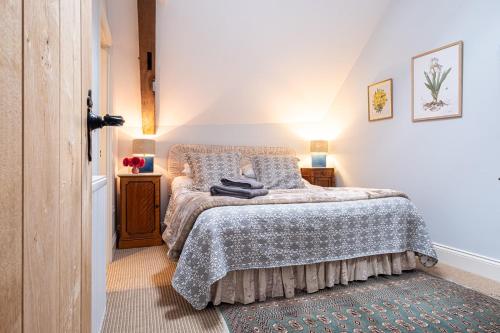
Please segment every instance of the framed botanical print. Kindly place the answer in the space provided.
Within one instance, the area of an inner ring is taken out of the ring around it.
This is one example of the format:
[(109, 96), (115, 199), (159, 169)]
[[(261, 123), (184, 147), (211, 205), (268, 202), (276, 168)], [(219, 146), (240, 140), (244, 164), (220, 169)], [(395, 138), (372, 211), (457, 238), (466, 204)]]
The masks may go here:
[(412, 109), (413, 121), (420, 121), (458, 117), (462, 117), (462, 76), (463, 42), (459, 41), (424, 53), (416, 56), (412, 58)]
[(393, 117), (392, 92), (392, 79), (389, 79), (372, 84), (368, 86), (368, 117), (369, 121), (381, 120), (391, 118)]

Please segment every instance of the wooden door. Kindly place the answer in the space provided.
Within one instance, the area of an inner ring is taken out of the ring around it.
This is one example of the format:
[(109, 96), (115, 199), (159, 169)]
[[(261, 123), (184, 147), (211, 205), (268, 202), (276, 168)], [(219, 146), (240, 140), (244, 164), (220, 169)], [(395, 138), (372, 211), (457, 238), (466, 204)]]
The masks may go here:
[(1, 164), (0, 216), (3, 230), (0, 234), (0, 256), (2, 268), (0, 298), (0, 332), (90, 332), (90, 262), (91, 208), (90, 167), (86, 157), (86, 92), (90, 86), (90, 50), (91, 0), (1, 0), (0, 41), (2, 46), (0, 56), (0, 117), (0, 155), (9, 162)]
[(1, 18), (0, 24), (0, 153), (5, 163), (0, 163), (0, 225), (2, 229), (0, 233), (0, 293), (0, 332), (22, 332), (22, 298), (23, 292), (22, 269), (23, 242), (22, 183), (23, 152), (22, 141), (23, 132), (22, 95), (22, 28), (22, 3), (17, 0), (1, 0), (0, 5)]

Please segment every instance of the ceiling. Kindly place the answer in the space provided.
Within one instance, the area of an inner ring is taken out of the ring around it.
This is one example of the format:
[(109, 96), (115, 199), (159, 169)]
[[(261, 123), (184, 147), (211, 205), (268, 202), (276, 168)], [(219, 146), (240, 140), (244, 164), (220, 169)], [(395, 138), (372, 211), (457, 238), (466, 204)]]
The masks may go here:
[[(390, 0), (252, 0), (213, 0), (209, 1), (189, 0), (167, 0), (157, 2), (157, 107), (160, 126), (177, 126), (185, 124), (237, 124), (313, 122), (321, 119), (326, 113), (375, 27), (384, 13)], [(113, 59), (118, 66), (122, 63), (135, 64), (137, 55), (133, 51), (138, 38), (134, 32), (135, 0), (108, 0), (108, 10), (114, 42)], [(124, 108), (140, 104), (138, 75), (123, 77), (128, 67), (123, 66), (124, 72), (115, 74), (114, 83), (126, 104)], [(140, 121), (140, 112), (135, 113), (127, 119)], [(119, 97), (115, 103), (120, 103)]]

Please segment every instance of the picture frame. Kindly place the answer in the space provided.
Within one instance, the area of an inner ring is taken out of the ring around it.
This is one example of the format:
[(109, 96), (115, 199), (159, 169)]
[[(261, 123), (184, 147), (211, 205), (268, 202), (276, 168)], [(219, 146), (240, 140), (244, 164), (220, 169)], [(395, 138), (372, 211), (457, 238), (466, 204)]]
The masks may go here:
[(384, 80), (368, 85), (368, 121), (375, 121), (393, 118), (393, 82), (392, 78)]
[(412, 118), (413, 122), (462, 117), (463, 63), (463, 41), (458, 41), (420, 54), (412, 57), (411, 73), (412, 83)]

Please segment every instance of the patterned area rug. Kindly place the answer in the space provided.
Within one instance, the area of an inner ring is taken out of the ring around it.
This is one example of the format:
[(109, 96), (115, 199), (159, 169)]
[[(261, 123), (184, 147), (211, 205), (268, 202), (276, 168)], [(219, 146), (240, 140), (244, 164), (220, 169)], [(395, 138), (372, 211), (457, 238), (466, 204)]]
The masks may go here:
[(282, 299), (248, 305), (225, 305), (218, 307), (224, 318), (230, 332), (234, 333), (259, 332), (305, 332), (310, 333), (323, 332), (394, 332), (500, 332), (500, 300), (495, 299), (445, 280), (440, 279), (421, 272), (412, 272), (397, 276), (371, 278), (365, 282), (353, 282), (346, 286), (338, 286), (313, 294), (303, 294), (293, 299)]

